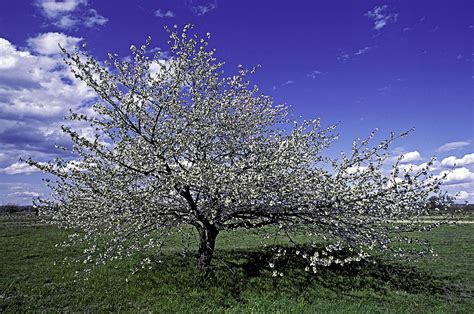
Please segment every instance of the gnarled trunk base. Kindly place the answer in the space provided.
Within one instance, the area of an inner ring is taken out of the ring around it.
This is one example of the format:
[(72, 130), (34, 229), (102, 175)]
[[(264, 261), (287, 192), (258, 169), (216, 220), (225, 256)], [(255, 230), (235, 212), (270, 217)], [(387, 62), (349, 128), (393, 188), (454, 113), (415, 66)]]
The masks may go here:
[(210, 226), (205, 227), (200, 230), (200, 244), (198, 252), (197, 266), (203, 270), (208, 270), (213, 256), (215, 245), (216, 238), (219, 232), (214, 226), (210, 225)]

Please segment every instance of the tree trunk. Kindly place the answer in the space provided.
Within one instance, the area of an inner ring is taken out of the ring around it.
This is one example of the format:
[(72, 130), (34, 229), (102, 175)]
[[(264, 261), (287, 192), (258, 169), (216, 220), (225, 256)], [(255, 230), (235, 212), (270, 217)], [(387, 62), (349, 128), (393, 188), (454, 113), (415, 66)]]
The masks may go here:
[(201, 239), (200, 240), (200, 246), (198, 252), (198, 256), (197, 265), (200, 269), (204, 270), (208, 270), (213, 256), (215, 245), (216, 238), (219, 232), (219, 230), (213, 225), (207, 225), (200, 230)]

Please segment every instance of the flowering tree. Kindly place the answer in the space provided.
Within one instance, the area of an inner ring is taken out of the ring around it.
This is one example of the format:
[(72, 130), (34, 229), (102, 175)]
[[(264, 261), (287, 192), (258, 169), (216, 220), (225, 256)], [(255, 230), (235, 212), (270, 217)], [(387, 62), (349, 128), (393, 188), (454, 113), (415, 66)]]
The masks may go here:
[[(49, 184), (52, 189), (51, 198), (38, 201), (51, 221), (66, 227), (82, 229), (84, 239), (97, 239), (85, 253), (85, 262), (104, 261), (129, 255), (143, 248), (160, 246), (163, 242), (159, 235), (180, 225), (191, 225), (199, 232), (198, 267), (206, 268), (210, 265), (219, 231), (243, 228), (251, 229), (267, 226), (266, 232), (282, 232), (288, 235), (304, 232), (307, 237), (321, 237), (330, 242), (324, 251), (304, 256), (315, 271), (318, 265), (341, 264), (362, 258), (372, 249), (396, 250), (401, 254), (410, 252), (398, 250), (390, 243), (409, 240), (401, 232), (418, 230), (416, 219), (427, 212), (427, 198), (439, 190), (440, 179), (433, 177), (426, 168), (415, 173), (399, 169), (397, 161), (390, 171), (383, 168), (389, 157), (387, 151), (390, 143), (400, 136), (392, 135), (378, 145), (371, 146), (375, 131), (365, 140), (358, 140), (353, 143), (352, 152), (337, 159), (323, 157), (322, 153), (336, 138), (334, 125), (324, 129), (318, 119), (291, 124), (286, 106), (273, 106), (271, 97), (260, 94), (257, 87), (250, 85), (248, 78), (255, 70), (247, 70), (240, 66), (236, 75), (227, 77), (223, 75), (222, 66), (207, 47), (207, 40), (191, 34), (187, 25), (183, 31), (169, 30), (171, 57), (163, 61), (158, 53), (151, 57), (147, 50), (150, 40), (140, 48), (131, 46), (132, 60), (120, 60), (117, 55), (109, 55), (109, 60), (101, 64), (83, 50), (65, 52), (65, 60), (75, 75), (95, 91), (100, 99), (91, 115), (72, 113), (68, 119), (88, 124), (94, 136), (83, 136), (71, 127), (62, 127), (74, 143), (72, 150), (78, 156), (74, 161), (59, 159), (48, 163), (28, 162), (55, 176), (56, 180)], [(342, 259), (334, 258), (329, 252), (343, 248), (353, 251), (355, 255)]]

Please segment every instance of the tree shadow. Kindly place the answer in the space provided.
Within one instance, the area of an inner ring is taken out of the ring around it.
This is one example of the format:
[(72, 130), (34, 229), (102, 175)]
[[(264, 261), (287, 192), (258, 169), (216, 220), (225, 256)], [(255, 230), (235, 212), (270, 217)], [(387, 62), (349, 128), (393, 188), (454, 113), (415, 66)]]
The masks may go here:
[[(439, 276), (422, 270), (411, 265), (395, 262), (381, 258), (374, 258), (343, 265), (334, 265), (319, 268), (316, 274), (311, 271), (304, 271), (309, 261), (296, 254), (296, 250), (305, 251), (309, 254), (313, 251), (308, 247), (285, 247), (286, 253), (280, 257), (278, 261), (273, 260), (274, 252), (271, 248), (254, 249), (216, 250), (211, 272), (200, 272), (196, 267), (195, 254), (182, 255), (172, 254), (161, 256), (163, 260), (147, 274), (143, 274), (140, 280), (140, 286), (149, 281), (149, 287), (163, 284), (185, 294), (189, 298), (213, 300), (223, 307), (231, 307), (237, 303), (245, 302), (249, 295), (265, 295), (265, 298), (276, 298), (280, 297), (300, 299), (310, 303), (315, 301), (315, 296), (326, 297), (336, 299), (342, 296), (352, 299), (359, 299), (361, 295), (373, 299), (382, 299), (394, 293), (436, 295), (442, 298), (463, 299), (472, 297), (472, 291), (462, 286), (454, 286), (452, 278)], [(340, 251), (338, 257), (350, 256), (350, 252)], [(282, 271), (283, 275), (273, 276), (273, 270)], [(273, 262), (276, 266), (272, 269), (268, 262)]]
[[(369, 289), (373, 291), (385, 293), (390, 290), (401, 291), (412, 294), (427, 293), (425, 294), (450, 295), (457, 294), (461, 295), (463, 290), (450, 285), (449, 278), (435, 275), (422, 270), (410, 265), (395, 262), (380, 258), (372, 258), (347, 264), (343, 266), (335, 264), (325, 267), (319, 267), (316, 274), (310, 269), (306, 271), (309, 261), (295, 252), (298, 250), (312, 253), (316, 250), (308, 247), (285, 247), (286, 253), (275, 262), (275, 269), (270, 268), (269, 262), (273, 260), (274, 252), (271, 248), (251, 251), (245, 250), (237, 250), (220, 252), (222, 264), (220, 274), (225, 268), (234, 273), (239, 273), (243, 276), (239, 279), (246, 281), (255, 278), (269, 277), (274, 282), (274, 286), (285, 285), (291, 285), (294, 290), (302, 291), (312, 286), (321, 286), (339, 293), (345, 293), (357, 290)], [(353, 253), (347, 251), (338, 252), (337, 257), (342, 258), (349, 256)], [(277, 270), (277, 278), (272, 278), (273, 269)], [(284, 278), (279, 278), (280, 269)]]

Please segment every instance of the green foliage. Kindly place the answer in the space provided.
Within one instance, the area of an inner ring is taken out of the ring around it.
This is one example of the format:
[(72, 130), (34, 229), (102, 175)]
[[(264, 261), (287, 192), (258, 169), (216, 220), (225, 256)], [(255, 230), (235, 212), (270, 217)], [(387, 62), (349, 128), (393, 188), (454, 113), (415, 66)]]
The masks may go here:
[(86, 279), (74, 275), (79, 265), (53, 264), (64, 257), (80, 253), (80, 247), (53, 247), (67, 236), (67, 232), (50, 226), (41, 225), (35, 218), (18, 216), (14, 219), (0, 215), (0, 311), (10, 312), (41, 311), (120, 311), (201, 312), (205, 311), (228, 312), (313, 312), (317, 311), (372, 312), (379, 311), (410, 312), (473, 312), (474, 306), (473, 296), (474, 276), (471, 268), (474, 261), (474, 225), (445, 226), (422, 236), (430, 239), (440, 256), (433, 258), (425, 258), (414, 264), (400, 264), (385, 258), (374, 264), (367, 261), (342, 267), (334, 265), (315, 275), (304, 271), (294, 254), (287, 254), (292, 258), (282, 258), (279, 262), (284, 264), (287, 271), (283, 277), (274, 278), (267, 262), (273, 256), (269, 249), (258, 247), (259, 239), (246, 231), (224, 232), (218, 241), (213, 273), (205, 275), (195, 268), (194, 256), (182, 255), (179, 250), (181, 239), (179, 235), (175, 235), (161, 256), (163, 260), (151, 269), (142, 269), (130, 276), (130, 267), (138, 264), (142, 257), (137, 255), (120, 262), (114, 262), (95, 268)]

